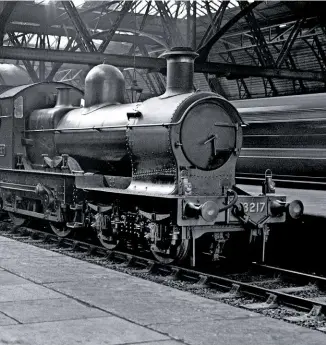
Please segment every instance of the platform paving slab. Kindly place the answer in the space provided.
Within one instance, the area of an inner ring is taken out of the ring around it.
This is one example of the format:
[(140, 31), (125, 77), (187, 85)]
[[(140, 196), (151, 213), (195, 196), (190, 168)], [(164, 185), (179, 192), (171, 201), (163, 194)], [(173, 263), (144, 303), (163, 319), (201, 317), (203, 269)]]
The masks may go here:
[(54, 256), (58, 257), (62, 256), (60, 254), (55, 252), (29, 245), (30, 244), (14, 241), (10, 239), (10, 241), (0, 241), (1, 243), (4, 242), (6, 243), (1, 246), (0, 259), (17, 259), (22, 260), (37, 256), (38, 258), (42, 252), (43, 257), (47, 256), (54, 257)]
[(4, 270), (0, 271), (0, 286), (9, 285), (17, 285), (26, 284), (27, 282), (26, 280), (14, 274)]
[(7, 237), (1, 236), (0, 237), (0, 242), (14, 242), (16, 241), (12, 239)]
[[(70, 320), (40, 323), (18, 325), (12, 326), (0, 326), (0, 344), (8, 344), (4, 341), (10, 341), (10, 344), (31, 345), (111, 345), (152, 342), (160, 345), (162, 340), (171, 340), (169, 337), (119, 318), (111, 316), (109, 317), (95, 318), (83, 320)], [(168, 345), (163, 342), (162, 345)]]
[(326, 345), (326, 335), (320, 332), (301, 327), (278, 320), (261, 316), (256, 318), (219, 320), (190, 322), (179, 324), (158, 324), (148, 325), (151, 329), (159, 331), (171, 336), (176, 337), (190, 345), (278, 345)]
[(0, 312), (0, 326), (8, 325), (12, 325), (17, 324), (19, 323), (15, 320)]
[(153, 341), (142, 343), (135, 343), (129, 344), (128, 342), (128, 345), (178, 345), (185, 344), (185, 343), (175, 340), (156, 340), (158, 341)]
[(110, 279), (96, 280), (89, 280), (82, 285), (77, 282), (71, 282), (45, 285), (56, 291), (101, 308), (106, 311), (141, 324), (146, 325), (154, 323), (184, 322), (189, 322), (199, 320), (210, 320), (232, 318), (243, 318), (256, 317), (260, 314), (230, 306), (165, 286), (148, 281), (133, 277), (129, 277), (134, 281), (130, 285), (126, 283), (121, 283), (118, 291), (108, 285), (110, 285)]
[[(254, 312), (230, 306), (226, 304), (148, 281), (65, 256), (54, 257), (46, 256), (29, 256), (22, 264), (18, 260), (0, 259), (0, 267), (15, 275), (26, 278), (26, 283), (15, 285), (1, 285), (0, 279), (0, 314), (19, 322), (30, 322), (26, 324), (0, 325), (0, 344), (46, 345), (131, 344), (162, 344), (169, 345), (177, 343), (196, 345), (204, 344), (211, 345), (249, 345), (253, 344), (282, 345), (294, 344), (299, 345), (326, 345), (326, 334), (263, 316)], [(98, 317), (94, 314), (88, 314), (89, 309), (101, 309), (105, 316)], [(0, 242), (0, 249), (5, 246), (7, 242)], [(79, 319), (72, 320), (80, 310)], [(29, 246), (22, 251), (28, 252)], [(64, 307), (67, 311), (59, 311)], [(13, 277), (6, 275), (9, 280)], [(70, 315), (69, 309), (73, 309)]]
[(41, 284), (54, 282), (71, 281), (79, 281), (86, 280), (86, 278), (94, 278), (115, 277), (115, 273), (97, 265), (85, 262), (66, 256), (61, 255), (57, 256), (44, 256), (42, 251), (39, 256), (33, 256), (24, 258), (20, 260), (10, 259), (0, 259), (0, 267), (12, 272), (20, 276)]
[(10, 302), (4, 302), (0, 303), (0, 312), (22, 323), (48, 322), (52, 321), (80, 319), (109, 316), (108, 314), (96, 308), (91, 307), (63, 296), (59, 299), (35, 300), (30, 300)]
[(26, 284), (16, 285), (2, 285), (0, 280), (0, 303), (3, 302), (17, 301), (32, 300), (51, 299), (62, 298), (62, 294), (56, 292), (39, 285), (26, 281)]

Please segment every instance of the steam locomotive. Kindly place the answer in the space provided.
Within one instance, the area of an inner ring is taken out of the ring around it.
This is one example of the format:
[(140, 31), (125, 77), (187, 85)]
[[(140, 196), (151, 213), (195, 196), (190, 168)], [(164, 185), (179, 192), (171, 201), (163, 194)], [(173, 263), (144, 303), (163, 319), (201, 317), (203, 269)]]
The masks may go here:
[(244, 234), (247, 242), (259, 242), (260, 259), (264, 259), (265, 246), (271, 225), (285, 222), (287, 217), (298, 218), (303, 214), (303, 204), (297, 200), (287, 204), (285, 195), (276, 195), (272, 181), (267, 177), (261, 196), (249, 195), (235, 186), (235, 168), (242, 144), (242, 128), (244, 124), (234, 105), (215, 93), (193, 91), (194, 60), (197, 54), (186, 48), (176, 48), (162, 54), (167, 60), (167, 88), (163, 95), (138, 103), (124, 104), (124, 77), (117, 68), (105, 64), (94, 67), (87, 75), (85, 83), (84, 107), (80, 106), (83, 95), (78, 89), (61, 83), (40, 83), (11, 88), (0, 94), (1, 119), (0, 134), (0, 190), (3, 210), (7, 211), (14, 223), (19, 226), (33, 217), (47, 221), (56, 235), (64, 237), (76, 231), (94, 231), (102, 245), (111, 250), (123, 245), (130, 249), (151, 251), (156, 259), (164, 263), (177, 263), (192, 257), (192, 265), (196, 264), (196, 240), (203, 239), (200, 249), (213, 260), (221, 256), (226, 242), (239, 234)]

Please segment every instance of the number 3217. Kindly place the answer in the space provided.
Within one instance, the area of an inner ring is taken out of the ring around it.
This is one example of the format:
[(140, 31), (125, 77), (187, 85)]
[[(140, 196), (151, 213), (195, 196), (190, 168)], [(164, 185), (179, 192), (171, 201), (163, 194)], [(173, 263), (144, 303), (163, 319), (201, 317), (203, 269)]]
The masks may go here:
[(254, 203), (256, 202), (246, 203), (247, 202), (243, 203), (244, 209), (244, 210), (247, 214), (248, 212), (255, 213), (259, 213), (264, 211), (266, 204), (265, 202), (260, 202)]

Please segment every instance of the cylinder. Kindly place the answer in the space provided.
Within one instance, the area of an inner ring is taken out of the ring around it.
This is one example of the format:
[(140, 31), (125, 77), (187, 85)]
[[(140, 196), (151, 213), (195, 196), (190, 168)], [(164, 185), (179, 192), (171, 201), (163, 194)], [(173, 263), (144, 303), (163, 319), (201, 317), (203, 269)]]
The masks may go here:
[(160, 58), (167, 58), (167, 78), (166, 91), (163, 96), (170, 96), (178, 94), (187, 93), (191, 93), (194, 89), (193, 85), (194, 79), (194, 61), (198, 54), (194, 52), (191, 48), (185, 47), (175, 47), (161, 55)]

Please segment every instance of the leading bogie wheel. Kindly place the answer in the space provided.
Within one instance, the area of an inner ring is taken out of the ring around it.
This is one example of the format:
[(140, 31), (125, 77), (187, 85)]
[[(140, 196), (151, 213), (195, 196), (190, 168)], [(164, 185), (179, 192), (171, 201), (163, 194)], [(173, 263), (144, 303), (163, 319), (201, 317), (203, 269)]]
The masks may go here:
[(17, 227), (23, 226), (28, 224), (29, 223), (29, 219), (25, 218), (17, 213), (12, 212), (8, 212), (10, 218), (13, 224)]
[(117, 246), (118, 248), (120, 242), (119, 239), (115, 238), (116, 237), (111, 235), (113, 234), (106, 234), (106, 231), (102, 230), (98, 230), (97, 232), (97, 236), (101, 244), (107, 249), (112, 250), (117, 249)]
[(49, 223), (51, 230), (59, 237), (63, 237), (61, 238), (67, 237), (72, 234), (74, 229), (67, 227), (65, 223), (61, 223), (51, 222)]
[(190, 240), (186, 239), (182, 239), (178, 245), (171, 245), (165, 250), (159, 249), (154, 245), (151, 246), (151, 251), (155, 258), (160, 262), (164, 264), (178, 264), (184, 262), (189, 256), (189, 252), (191, 244)]

